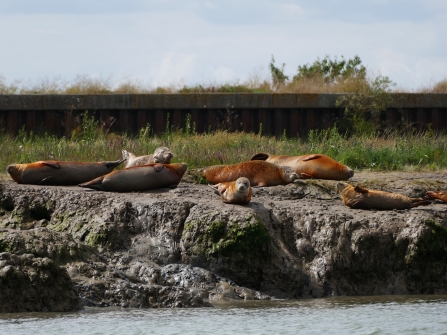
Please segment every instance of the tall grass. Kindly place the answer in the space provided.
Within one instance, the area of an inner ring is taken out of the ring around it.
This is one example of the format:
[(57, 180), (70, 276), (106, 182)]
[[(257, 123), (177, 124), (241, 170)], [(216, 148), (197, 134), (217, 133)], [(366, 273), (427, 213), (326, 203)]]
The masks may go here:
[(116, 160), (121, 158), (121, 150), (125, 149), (138, 155), (152, 153), (158, 146), (168, 146), (174, 154), (173, 162), (186, 162), (190, 168), (196, 168), (219, 164), (231, 164), (248, 160), (257, 152), (266, 152), (272, 154), (301, 155), (309, 153), (323, 153), (357, 170), (365, 169), (386, 171), (397, 170), (438, 170), (447, 168), (447, 138), (445, 134), (429, 132), (412, 134), (400, 134), (396, 132), (389, 132), (381, 135), (355, 136), (346, 137), (340, 134), (336, 128), (311, 131), (307, 139), (279, 139), (251, 133), (232, 133), (221, 131), (205, 134), (188, 133), (184, 131), (172, 132), (167, 131), (161, 136), (149, 136), (151, 129), (143, 128), (138, 136), (132, 137), (106, 133), (96, 125), (93, 118), (84, 117), (82, 131), (70, 137), (57, 138), (49, 135), (38, 136), (21, 131), (16, 138), (6, 134), (0, 134), (0, 171), (4, 172), (7, 166), (12, 163), (23, 163), (50, 159), (72, 161), (95, 161)]

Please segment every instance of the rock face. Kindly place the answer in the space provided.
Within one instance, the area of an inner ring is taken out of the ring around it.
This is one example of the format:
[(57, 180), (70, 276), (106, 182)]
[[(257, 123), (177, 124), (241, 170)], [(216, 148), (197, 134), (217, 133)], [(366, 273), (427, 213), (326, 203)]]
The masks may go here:
[(63, 312), (83, 309), (83, 304), (66, 270), (58, 266), (55, 262), (48, 258), (36, 258), (30, 254), (23, 254), (19, 256), (5, 252), (0, 254), (0, 312), (4, 313), (37, 311), (40, 312)]
[[(306, 180), (284, 186), (254, 188), (252, 200), (247, 206), (225, 204), (208, 186), (182, 183), (175, 189), (162, 189), (140, 193), (106, 193), (71, 187), (20, 185), (8, 181), (0, 183), (0, 251), (20, 255), (31, 254), (40, 259), (49, 258), (67, 271), (85, 305), (89, 306), (160, 307), (210, 307), (213, 300), (323, 297), (333, 295), (408, 294), (417, 293), (447, 293), (447, 205), (439, 203), (407, 210), (379, 211), (354, 210), (344, 206), (335, 188), (336, 181)], [(447, 189), (447, 183), (441, 174), (360, 174), (351, 181), (369, 188), (397, 192), (413, 197), (420, 197), (428, 190)]]

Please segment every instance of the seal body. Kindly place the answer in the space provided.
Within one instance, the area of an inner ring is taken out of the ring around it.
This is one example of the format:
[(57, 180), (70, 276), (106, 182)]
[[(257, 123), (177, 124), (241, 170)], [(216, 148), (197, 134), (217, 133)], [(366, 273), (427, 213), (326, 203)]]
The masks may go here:
[(181, 164), (165, 164), (155, 163), (152, 164), (137, 166), (115, 171), (85, 183), (79, 184), (79, 186), (102, 191), (123, 192), (145, 191), (147, 190), (174, 186), (178, 185), (187, 169), (187, 165), (183, 163)]
[(40, 161), (24, 164), (12, 164), (7, 167), (7, 171), (10, 175), (12, 179), (18, 183), (25, 184), (56, 185), (76, 185), (90, 180), (111, 172), (117, 166), (125, 160), (121, 160), (106, 162), (80, 162), (60, 161), (51, 160), (47, 161)]
[(426, 198), (429, 199), (438, 199), (446, 203), (447, 203), (447, 192), (445, 191), (427, 191), (426, 194)]
[(249, 181), (251, 186), (268, 186), (285, 185), (292, 182), (298, 178), (297, 174), (292, 168), (285, 166), (278, 166), (268, 162), (253, 160), (231, 165), (222, 165), (212, 166), (204, 169), (204, 173), (205, 177), (210, 183), (215, 184), (234, 181), (241, 177), (246, 177)]
[(141, 156), (137, 156), (132, 153), (125, 150), (122, 150), (123, 159), (125, 159), (124, 167), (126, 168), (134, 166), (144, 165), (154, 163), (170, 164), (173, 154), (168, 147), (159, 147), (155, 149), (154, 154), (147, 155)]
[(251, 158), (251, 160), (262, 160), (279, 165), (292, 167), (296, 172), (300, 178), (304, 179), (309, 178), (340, 180), (346, 180), (350, 178), (354, 175), (354, 171), (349, 167), (338, 162), (326, 155), (320, 154), (311, 154), (299, 156), (275, 155), (271, 155), (267, 153), (258, 153)]
[(228, 182), (222, 182), (217, 184), (211, 187), (216, 188), (224, 203), (239, 204), (244, 205), (249, 203), (251, 199), (252, 195), (252, 191), (249, 180), (244, 177), (239, 177), (236, 181)]
[(411, 198), (401, 194), (382, 191), (371, 190), (358, 186), (353, 186), (347, 183), (339, 182), (337, 185), (337, 189), (341, 196), (345, 205), (354, 209), (375, 209), (380, 210), (407, 209), (423, 205), (427, 205), (431, 203), (430, 201), (419, 198)]

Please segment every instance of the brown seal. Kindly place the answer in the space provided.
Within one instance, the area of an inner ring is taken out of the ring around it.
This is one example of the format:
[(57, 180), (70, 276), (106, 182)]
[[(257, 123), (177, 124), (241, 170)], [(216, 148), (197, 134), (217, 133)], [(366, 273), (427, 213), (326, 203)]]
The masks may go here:
[(223, 165), (211, 166), (204, 169), (204, 173), (205, 177), (210, 183), (215, 184), (234, 181), (241, 177), (246, 177), (249, 181), (251, 186), (268, 186), (285, 185), (292, 182), (298, 178), (297, 174), (292, 168), (285, 166), (280, 166), (267, 162), (255, 160), (231, 165)]
[(7, 171), (15, 182), (23, 184), (58, 185), (76, 185), (90, 180), (111, 172), (117, 166), (125, 160), (121, 160), (106, 162), (80, 162), (60, 161), (51, 160), (47, 161), (40, 161), (24, 164), (12, 164), (7, 167)]
[(165, 164), (156, 163), (152, 164), (137, 166), (115, 171), (85, 183), (79, 184), (79, 186), (102, 191), (123, 192), (145, 191), (147, 190), (159, 188), (170, 187), (178, 185), (187, 169), (187, 164)]
[(427, 191), (425, 197), (428, 199), (438, 199), (446, 203), (447, 203), (447, 192), (445, 191)]
[(303, 179), (310, 178), (340, 180), (346, 180), (350, 178), (354, 175), (354, 171), (349, 167), (338, 162), (326, 155), (322, 154), (310, 154), (299, 156), (275, 155), (271, 155), (267, 153), (258, 153), (251, 158), (251, 160), (261, 160), (283, 166), (290, 166), (295, 170), (299, 177)]
[(173, 154), (168, 147), (159, 147), (155, 149), (154, 154), (147, 155), (141, 156), (137, 156), (134, 154), (125, 150), (122, 150), (123, 159), (125, 159), (124, 168), (135, 166), (144, 165), (154, 163), (170, 164)]
[(210, 187), (217, 190), (221, 197), (224, 203), (227, 203), (244, 205), (249, 203), (251, 199), (252, 194), (252, 190), (248, 179), (244, 177), (239, 177), (236, 181), (228, 182), (222, 182)]
[(427, 205), (431, 203), (430, 201), (419, 198), (411, 198), (401, 194), (374, 190), (369, 190), (360, 186), (355, 186), (342, 182), (337, 182), (337, 190), (339, 191), (345, 205), (354, 209), (376, 209), (380, 210), (407, 209), (423, 205)]

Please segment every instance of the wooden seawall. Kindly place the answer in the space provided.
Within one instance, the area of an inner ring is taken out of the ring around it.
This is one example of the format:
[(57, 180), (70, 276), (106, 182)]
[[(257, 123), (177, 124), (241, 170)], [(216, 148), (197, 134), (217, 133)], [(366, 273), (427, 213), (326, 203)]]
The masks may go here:
[[(47, 133), (59, 136), (69, 135), (71, 131), (80, 125), (85, 111), (99, 121), (104, 128), (111, 132), (137, 134), (141, 128), (149, 124), (153, 133), (162, 133), (168, 129), (172, 130), (183, 129), (189, 125), (199, 133), (222, 129), (230, 131), (241, 131), (258, 133), (262, 123), (262, 134), (279, 136), (300, 137), (305, 135), (312, 129), (326, 129), (332, 127), (335, 121), (343, 116), (343, 109), (336, 106), (336, 101), (343, 94), (303, 94), (253, 93), (208, 93), (206, 94), (121, 94), (99, 95), (0, 95), (0, 131), (16, 135), (21, 128), (36, 133)], [(447, 94), (402, 94), (394, 93), (393, 102), (382, 116), (388, 128), (404, 123), (419, 128), (429, 125), (435, 130), (447, 130)]]

